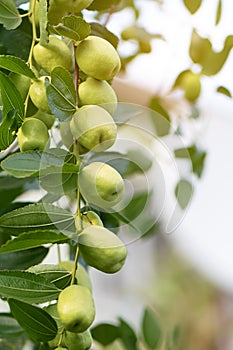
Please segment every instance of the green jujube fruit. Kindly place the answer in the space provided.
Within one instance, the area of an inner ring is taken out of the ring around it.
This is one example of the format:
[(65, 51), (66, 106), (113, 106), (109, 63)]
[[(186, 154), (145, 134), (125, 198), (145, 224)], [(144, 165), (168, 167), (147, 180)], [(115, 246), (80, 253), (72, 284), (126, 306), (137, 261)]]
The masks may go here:
[(105, 109), (111, 114), (115, 112), (117, 105), (117, 98), (116, 94), (114, 90), (107, 81), (103, 80), (99, 80), (89, 77), (85, 81), (80, 84), (78, 89), (79, 99), (79, 106), (88, 105), (99, 105)]
[(119, 72), (121, 65), (120, 57), (114, 47), (106, 40), (102, 38), (96, 36), (90, 35), (85, 39), (78, 44), (76, 51), (76, 61), (80, 69), (86, 74), (91, 77), (101, 80), (109, 80), (113, 79), (115, 75)]
[(74, 333), (67, 331), (64, 336), (64, 341), (69, 350), (89, 350), (91, 347), (92, 343), (92, 339), (91, 334), (89, 330), (86, 331), (81, 333)]
[(41, 120), (35, 118), (29, 117), (31, 118), (26, 118), (25, 120), (21, 126), (18, 131), (17, 137), (19, 146), (21, 151), (36, 151), (34, 150), (43, 151), (47, 146), (49, 141), (49, 137), (48, 130), (46, 126)]
[(39, 43), (34, 46), (33, 53), (34, 58), (37, 64), (46, 72), (50, 73), (55, 67), (60, 66), (64, 67), (65, 69), (70, 70), (72, 66), (72, 56), (71, 52), (69, 48), (64, 41), (54, 36), (50, 35), (48, 44), (45, 46), (43, 46)]
[(46, 92), (46, 88), (44, 83), (46, 78), (47, 77), (43, 76), (38, 79), (38, 80), (33, 82), (30, 87), (29, 91), (29, 95), (34, 105), (39, 109), (39, 108), (44, 111), (48, 113), (51, 113), (47, 100)]
[(89, 150), (96, 152), (101, 152), (111, 147), (114, 143), (116, 139), (117, 135), (117, 127), (113, 119), (109, 113), (104, 109), (96, 105), (88, 105), (80, 108), (73, 116), (70, 122), (70, 128), (73, 135), (82, 146)]
[(79, 12), (88, 7), (93, 1), (94, 0), (54, 0), (54, 2), (60, 10), (62, 10), (65, 12)]
[(31, 117), (41, 120), (46, 125), (48, 129), (52, 129), (50, 128), (52, 127), (54, 123), (56, 118), (55, 117), (54, 115), (41, 110), (42, 109), (38, 109), (38, 111)]
[(126, 248), (124, 244), (114, 233), (103, 227), (97, 226), (89, 226), (82, 231), (79, 236), (79, 248), (82, 256), (86, 263), (91, 266), (103, 272), (111, 274), (116, 272), (120, 270), (123, 266), (125, 262), (127, 254)]
[(86, 166), (81, 169), (79, 173), (79, 186), (81, 194), (88, 203), (101, 208), (110, 208), (121, 202), (124, 196), (125, 192), (124, 180), (118, 172), (114, 168), (109, 165), (102, 162), (93, 162)]
[(66, 330), (76, 333), (80, 333), (86, 331), (90, 326), (94, 320), (95, 314), (95, 308), (93, 299), (92, 295), (89, 289), (83, 286), (79, 285), (71, 285), (64, 289), (59, 295), (57, 304), (57, 308), (58, 314), (63, 325)]

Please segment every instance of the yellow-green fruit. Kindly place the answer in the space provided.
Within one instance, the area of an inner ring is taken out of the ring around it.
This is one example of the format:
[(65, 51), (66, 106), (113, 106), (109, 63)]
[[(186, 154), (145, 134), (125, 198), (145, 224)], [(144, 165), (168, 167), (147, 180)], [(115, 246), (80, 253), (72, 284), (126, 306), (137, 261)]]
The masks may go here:
[(113, 88), (104, 80), (98, 80), (89, 76), (86, 80), (79, 85), (78, 93), (79, 95), (79, 102), (80, 106), (87, 105), (99, 105), (105, 109), (111, 114), (115, 112), (117, 105), (117, 97)]
[(19, 146), (21, 151), (36, 151), (34, 150), (43, 151), (47, 146), (49, 141), (49, 137), (48, 130), (46, 126), (41, 120), (35, 118), (29, 117), (31, 118), (26, 118), (21, 127), (19, 128), (17, 136)]
[[(39, 13), (39, 1), (36, 1), (35, 4), (34, 13), (34, 17), (35, 25), (38, 26), (39, 26), (39, 18), (40, 20)], [(32, 6), (33, 2), (31, 1), (30, 0), (30, 5), (29, 10), (32, 11)], [(32, 24), (32, 16), (29, 16), (29, 19)]]
[(101, 80), (111, 80), (119, 71), (121, 66), (121, 62), (118, 54), (114, 47), (106, 40), (102, 38), (95, 36), (91, 35), (79, 43), (76, 50), (76, 60), (78, 65), (83, 72), (89, 76)]
[[(63, 144), (65, 146), (69, 149), (73, 146), (74, 142), (74, 138), (71, 132), (70, 127), (70, 121), (60, 122), (60, 133)], [(80, 155), (87, 153), (89, 150), (84, 147), (80, 144), (79, 144), (76, 139), (77, 144), (78, 152)]]
[(24, 101), (25, 101), (30, 87), (31, 81), (31, 79), (23, 75), (12, 72), (9, 75), (9, 77), (14, 84), (14, 85), (20, 93), (23, 100)]
[(119, 173), (115, 169), (109, 165), (102, 162), (94, 162), (81, 169), (79, 176), (79, 184), (81, 193), (84, 198), (88, 203), (96, 206), (102, 208), (109, 208), (113, 207), (117, 204), (123, 199), (125, 192), (125, 188), (123, 179)]
[(65, 42), (58, 38), (50, 35), (49, 38), (49, 43), (45, 46), (43, 46), (39, 43), (34, 46), (33, 53), (34, 58), (37, 64), (46, 72), (50, 73), (55, 67), (60, 66), (64, 67), (68, 70), (70, 70), (72, 66), (72, 57), (71, 52)]
[(103, 227), (97, 226), (89, 226), (82, 231), (79, 236), (79, 246), (81, 254), (86, 263), (91, 266), (103, 272), (108, 273), (114, 273), (120, 270), (123, 266), (125, 262), (127, 254), (126, 248), (124, 244), (114, 233)]
[[(83, 213), (81, 217), (82, 225), (83, 230), (84, 228), (89, 226), (92, 225), (103, 226), (103, 223), (100, 218), (98, 214), (93, 211), (88, 211), (84, 213)], [(79, 224), (79, 222), (77, 219), (77, 223)]]
[(117, 135), (117, 127), (113, 119), (109, 113), (104, 109), (96, 105), (88, 105), (80, 108), (73, 116), (71, 120), (70, 125), (71, 132), (81, 145), (87, 149), (96, 152), (101, 152), (111, 147), (114, 143), (116, 139)]
[(66, 348), (62, 347), (58, 347), (54, 350), (69, 350)]
[(89, 330), (86, 331), (82, 333), (74, 333), (67, 331), (65, 334), (64, 339), (65, 343), (69, 350), (88, 350), (91, 348), (92, 342), (92, 338)]
[(93, 1), (94, 0), (54, 0), (55, 4), (62, 10), (66, 12), (79, 12), (88, 7)]
[[(92, 291), (92, 287), (90, 278), (89, 277), (88, 273), (84, 267), (80, 264), (79, 263), (76, 272), (77, 284), (85, 287)], [(71, 273), (73, 273), (72, 272), (74, 268), (74, 262), (72, 261), (63, 261), (58, 264), (61, 266)]]
[(193, 102), (199, 97), (201, 90), (201, 85), (200, 78), (199, 74), (196, 74), (189, 70), (186, 70), (180, 74), (176, 80), (175, 84), (175, 88), (177, 86), (184, 90), (184, 95), (187, 100), (191, 102)]
[(41, 77), (36, 81), (33, 82), (30, 87), (29, 92), (30, 97), (34, 105), (44, 111), (48, 113), (51, 113), (50, 109), (48, 105), (46, 93), (45, 80), (46, 77), (44, 76), (42, 77)]
[(65, 329), (71, 332), (78, 333), (83, 332), (88, 329), (94, 320), (95, 314), (95, 308), (93, 300), (92, 295), (89, 289), (83, 286), (79, 285), (71, 285), (63, 290), (59, 295), (58, 299), (57, 308), (58, 314), (63, 325)]
[(55, 116), (53, 114), (47, 113), (44, 111), (40, 109), (38, 109), (38, 111), (31, 117), (41, 120), (46, 125), (49, 130), (53, 125), (55, 121)]

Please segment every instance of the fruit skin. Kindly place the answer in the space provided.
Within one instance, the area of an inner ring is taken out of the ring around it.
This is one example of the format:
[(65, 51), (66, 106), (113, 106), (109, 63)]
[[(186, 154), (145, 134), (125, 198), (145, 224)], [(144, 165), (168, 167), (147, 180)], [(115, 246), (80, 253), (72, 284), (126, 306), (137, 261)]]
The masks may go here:
[(71, 69), (72, 65), (72, 57), (71, 52), (65, 42), (61, 40), (54, 36), (49, 35), (49, 42), (47, 46), (43, 46), (39, 43), (34, 46), (33, 53), (34, 58), (36, 62), (44, 71), (50, 73), (57, 66), (61, 66), (69, 70)]
[(125, 245), (123, 243), (114, 233), (103, 227), (97, 226), (89, 226), (82, 231), (79, 236), (79, 245), (81, 254), (86, 263), (91, 266), (103, 272), (112, 274), (120, 270), (123, 266), (126, 260), (127, 252)]
[(91, 334), (89, 330), (86, 331), (82, 333), (72, 333), (67, 331), (65, 334), (64, 339), (65, 343), (69, 350), (89, 350), (91, 347), (92, 343), (92, 339)]
[(113, 207), (117, 204), (122, 200), (124, 196), (125, 190), (124, 182), (121, 176), (114, 168), (109, 165), (102, 162), (93, 162), (86, 166), (81, 169), (79, 173), (79, 185), (81, 193), (84, 198), (88, 203), (96, 206), (102, 208), (109, 208)]
[(64, 289), (59, 295), (58, 299), (57, 308), (58, 314), (63, 325), (65, 329), (71, 332), (78, 333), (83, 332), (88, 329), (94, 320), (95, 314), (95, 308), (93, 299), (91, 293), (89, 289), (83, 286), (79, 285), (71, 285)]
[[(89, 277), (88, 273), (84, 267), (79, 262), (76, 272), (77, 284), (83, 286), (87, 288), (92, 292), (92, 286), (91, 281)], [(59, 263), (60, 266), (64, 268), (71, 273), (72, 273), (74, 266), (74, 262), (72, 261), (63, 261)]]
[(33, 82), (30, 87), (29, 90), (29, 95), (34, 105), (44, 111), (48, 113), (51, 113), (47, 100), (46, 92), (46, 88), (44, 83), (46, 78), (50, 78), (48, 77), (42, 76), (44, 77), (40, 77), (39, 80)]
[(82, 146), (89, 150), (96, 152), (101, 152), (111, 147), (114, 143), (116, 139), (117, 135), (117, 127), (113, 119), (109, 113), (104, 109), (96, 105), (88, 105), (80, 108), (73, 116), (70, 122), (70, 128), (73, 135)]
[(29, 117), (31, 118), (26, 118), (21, 126), (18, 131), (17, 137), (19, 145), (21, 151), (35, 151), (33, 150), (43, 151), (47, 146), (49, 141), (49, 137), (48, 130), (46, 126), (41, 120), (35, 118)]
[[(74, 142), (74, 138), (71, 132), (70, 127), (70, 121), (60, 122), (60, 133), (63, 144), (70, 150), (73, 146)], [(84, 147), (80, 144), (79, 144), (76, 139), (79, 154), (81, 155), (87, 153), (89, 150)]]
[(88, 7), (93, 1), (94, 0), (54, 0), (54, 2), (58, 8), (62, 11), (62, 10), (66, 12), (79, 12)]
[(79, 96), (79, 102), (80, 106), (87, 105), (99, 105), (103, 108), (107, 110), (111, 115), (115, 112), (117, 105), (117, 97), (113, 88), (104, 80), (98, 80), (91, 77), (87, 77), (86, 81), (82, 82), (79, 86), (78, 92)]
[(81, 70), (86, 74), (91, 77), (101, 80), (111, 80), (119, 72), (121, 65), (120, 57), (114, 47), (106, 40), (102, 38), (95, 36), (91, 35), (79, 43), (76, 50), (76, 61)]
[(53, 125), (55, 121), (56, 118), (55, 117), (53, 114), (47, 113), (46, 112), (41, 110), (42, 109), (38, 109), (38, 111), (31, 117), (41, 120), (46, 125), (49, 130)]

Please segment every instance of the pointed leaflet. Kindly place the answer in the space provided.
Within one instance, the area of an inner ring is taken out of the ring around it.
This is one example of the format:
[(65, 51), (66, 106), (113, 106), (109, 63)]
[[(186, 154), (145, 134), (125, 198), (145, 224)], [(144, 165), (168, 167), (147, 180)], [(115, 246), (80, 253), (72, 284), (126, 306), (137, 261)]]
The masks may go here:
[(15, 29), (16, 28), (21, 24), (22, 20), (17, 9), (13, 0), (1, 0), (0, 3), (0, 21), (7, 30)]
[(143, 338), (148, 349), (152, 350), (159, 349), (160, 343), (161, 343), (162, 333), (160, 325), (154, 312), (148, 308), (146, 309), (145, 309), (142, 321), (142, 325), (141, 326)]
[(16, 137), (16, 133), (18, 129), (17, 112), (17, 110), (10, 110), (7, 115), (2, 122), (0, 126), (0, 149), (1, 151), (4, 150), (10, 146), (15, 139)]
[(66, 16), (62, 18), (63, 23), (59, 23), (59, 24), (54, 26), (50, 25), (49, 26), (49, 31), (52, 33), (66, 37), (77, 42), (82, 40), (86, 38), (90, 33), (91, 31), (90, 26), (83, 18), (79, 16), (72, 15), (70, 16)]
[[(60, 169), (60, 173), (67, 171), (71, 173), (73, 172), (76, 173), (78, 172), (78, 167), (73, 164), (66, 163), (63, 154), (58, 155), (57, 156), (55, 152), (51, 152), (56, 149), (52, 149), (47, 152), (26, 152), (16, 153), (11, 155), (4, 160), (1, 164), (2, 168), (10, 174), (18, 178), (23, 178), (33, 176), (38, 176), (40, 172), (44, 171), (45, 169), (49, 169), (50, 172), (53, 169)], [(64, 151), (66, 157), (69, 154), (63, 150), (60, 151)]]
[(24, 270), (28, 268), (33, 265), (41, 263), (49, 252), (49, 248), (43, 247), (45, 246), (41, 246), (39, 247), (15, 252), (11, 253), (5, 253), (0, 255), (0, 270)]
[(46, 342), (53, 339), (57, 333), (57, 326), (55, 321), (47, 312), (42, 309), (14, 299), (10, 299), (8, 302), (12, 313), (14, 317), (18, 322), (22, 328), (26, 331), (32, 340), (38, 342)]
[(34, 203), (18, 209), (12, 211), (5, 214), (0, 217), (0, 232), (7, 234), (7, 233), (16, 236), (24, 232), (28, 231), (41, 230), (56, 229), (62, 232), (75, 232), (74, 219), (72, 213), (69, 212), (63, 209), (48, 203)]
[(184, 3), (186, 7), (192, 15), (193, 14), (199, 9), (200, 5), (201, 7), (202, 0), (183, 0)]
[(134, 330), (132, 328), (126, 321), (121, 318), (119, 318), (119, 329), (120, 337), (127, 350), (139, 350), (137, 344), (137, 337)]
[(43, 231), (38, 230), (34, 231), (20, 234), (19, 236), (12, 240), (7, 241), (6, 244), (2, 245), (0, 248), (0, 254), (25, 250), (41, 246), (41, 245), (51, 243), (60, 243), (60, 244), (68, 242), (68, 240), (67, 236), (63, 235), (62, 233), (58, 233), (54, 231), (49, 231), (47, 230)]
[(3, 118), (7, 116), (8, 112), (9, 112), (13, 110), (17, 110), (17, 116), (18, 120), (23, 120), (24, 114), (24, 104), (21, 95), (7, 75), (0, 71), (0, 88), (3, 106)]
[(24, 75), (30, 78), (35, 80), (37, 79), (34, 73), (29, 67), (26, 63), (25, 61), (18, 57), (9, 55), (0, 55), (0, 67), (13, 72)]
[(48, 281), (42, 277), (35, 274), (29, 272), (9, 270), (5, 270), (0, 272), (0, 295), (7, 298), (14, 298), (18, 300), (24, 301), (28, 303), (43, 303), (49, 301), (55, 300), (61, 291), (53, 284)]
[(105, 346), (109, 345), (110, 344), (114, 341), (120, 336), (119, 327), (115, 325), (106, 323), (102, 323), (95, 326), (95, 327), (91, 329), (91, 333), (94, 340)]
[(75, 113), (76, 109), (76, 94), (74, 85), (73, 80), (71, 74), (67, 70), (62, 67), (55, 67), (51, 73), (51, 83), (46, 79), (46, 88), (48, 103), (51, 110), (54, 115), (61, 121), (63, 121), (71, 116)]
[(62, 289), (63, 289), (69, 285), (70, 285), (71, 280), (72, 276), (71, 272), (69, 272), (64, 268), (61, 266), (53, 264), (39, 264), (37, 265), (31, 266), (28, 270), (28, 271), (36, 274), (43, 277), (44, 278), (48, 281), (54, 284), (57, 288)]
[(175, 190), (175, 195), (179, 204), (182, 209), (185, 209), (188, 205), (192, 197), (193, 193), (193, 187), (191, 183), (185, 179), (180, 179), (180, 180), (177, 184)]

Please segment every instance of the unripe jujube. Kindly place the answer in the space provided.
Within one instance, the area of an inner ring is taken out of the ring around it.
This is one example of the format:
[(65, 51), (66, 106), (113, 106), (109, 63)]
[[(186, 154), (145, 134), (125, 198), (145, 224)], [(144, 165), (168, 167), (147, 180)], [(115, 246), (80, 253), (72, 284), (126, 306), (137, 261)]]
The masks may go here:
[(78, 333), (83, 332), (88, 329), (94, 320), (95, 314), (95, 308), (93, 299), (91, 293), (89, 289), (83, 286), (79, 285), (71, 285), (64, 289), (59, 295), (58, 299), (57, 308), (58, 314), (63, 325), (65, 329), (71, 332)]
[(48, 130), (46, 126), (41, 120), (35, 118), (29, 117), (31, 118), (26, 118), (25, 120), (18, 131), (17, 137), (19, 145), (21, 151), (36, 151), (34, 150), (42, 151), (45, 149), (49, 141), (49, 137)]
[(87, 264), (103, 272), (108, 273), (114, 273), (120, 270), (124, 264), (127, 254), (126, 248), (124, 244), (114, 233), (103, 227), (97, 226), (89, 226), (82, 231), (79, 236), (79, 243), (80, 251), (84, 260), (85, 260)]
[(121, 66), (121, 62), (118, 54), (114, 47), (106, 40), (102, 38), (95, 36), (90, 35), (85, 39), (78, 44), (76, 51), (76, 60), (78, 65), (83, 72), (89, 76), (101, 80), (111, 80), (119, 71)]
[(44, 111), (48, 113), (51, 113), (47, 100), (45, 82), (45, 76), (41, 77), (40, 76), (39, 80), (33, 82), (30, 87), (29, 92), (30, 97), (34, 105)]
[(80, 106), (87, 105), (99, 105), (105, 109), (111, 114), (113, 114), (117, 106), (117, 97), (115, 92), (111, 86), (104, 80), (100, 80), (102, 81), (89, 77), (86, 80), (79, 85), (78, 94), (79, 92), (79, 102)]
[(82, 146), (89, 150), (96, 152), (100, 152), (105, 150), (111, 147), (114, 143), (116, 139), (117, 133), (117, 127), (113, 119), (109, 113), (104, 109), (96, 105), (88, 105), (80, 108), (73, 116), (70, 123), (70, 128), (73, 135)]
[(117, 204), (123, 199), (125, 192), (125, 188), (123, 179), (119, 173), (115, 169), (109, 165), (101, 162), (94, 162), (82, 168), (79, 174), (79, 183), (80, 191), (82, 195), (88, 203), (96, 206), (102, 208), (109, 208), (113, 207)]
[(71, 52), (65, 42), (58, 38), (50, 35), (48, 44), (45, 46), (43, 46), (39, 43), (34, 46), (33, 53), (34, 58), (37, 64), (46, 72), (50, 73), (55, 67), (60, 66), (64, 67), (68, 70), (70, 70), (72, 66), (72, 57)]

